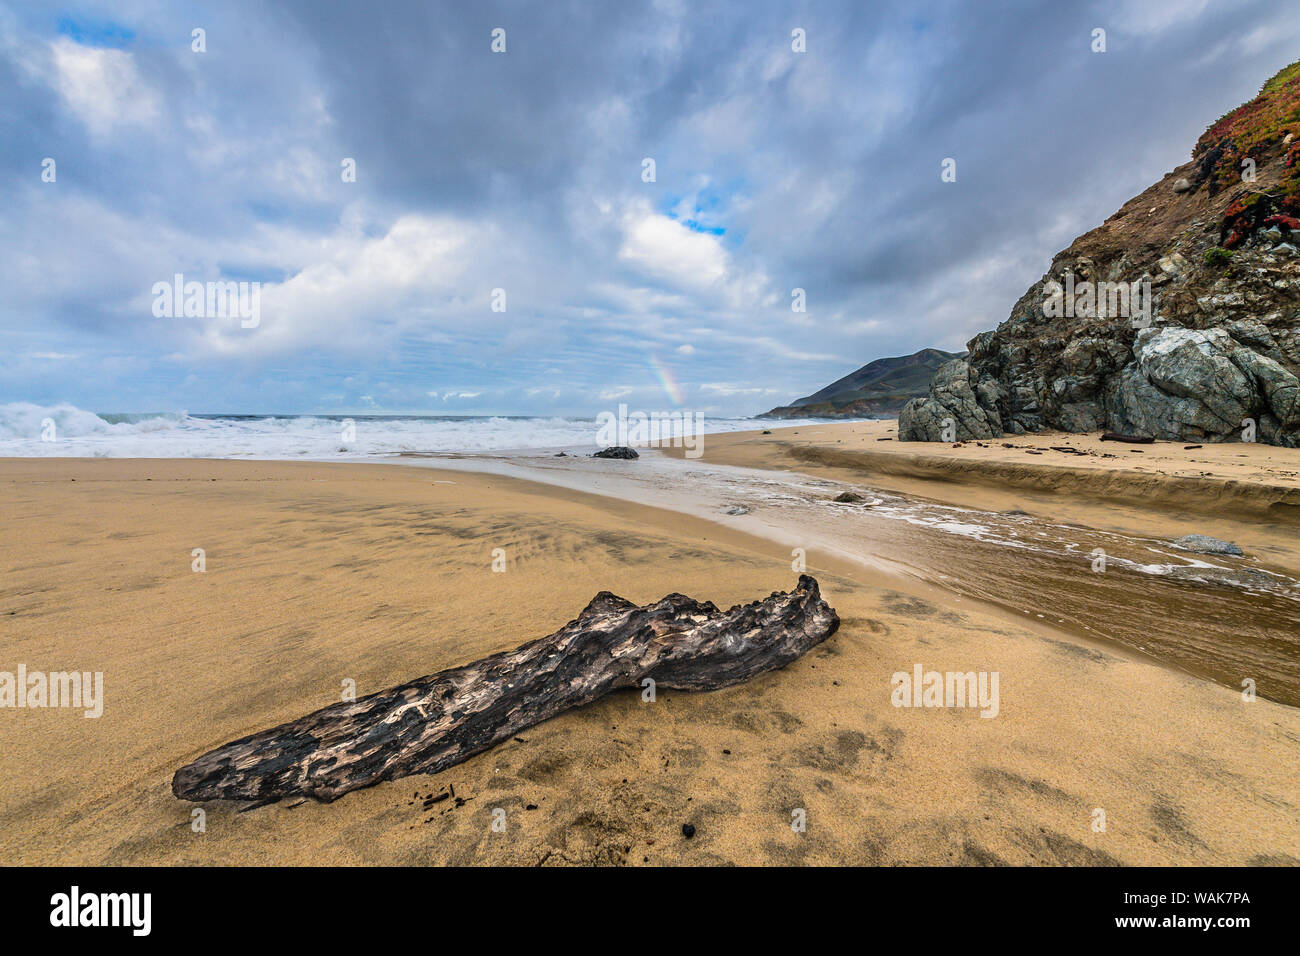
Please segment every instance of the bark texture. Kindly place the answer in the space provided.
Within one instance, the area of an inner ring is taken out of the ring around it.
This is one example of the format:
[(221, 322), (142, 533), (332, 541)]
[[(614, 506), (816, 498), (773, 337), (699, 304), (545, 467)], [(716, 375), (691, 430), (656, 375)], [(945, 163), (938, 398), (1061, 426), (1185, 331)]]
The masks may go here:
[(660, 688), (711, 690), (740, 683), (757, 674), (786, 665), (834, 633), (840, 620), (821, 597), (815, 578), (802, 574), (795, 589), (725, 611), (675, 593), (642, 608), (607, 591), (599, 592), (577, 618), (548, 636), (461, 667), (441, 671), (354, 701), (335, 704), (288, 723), (223, 745), (175, 772), (172, 793), (186, 800), (233, 799), (265, 803), (296, 795), (329, 802), (350, 791), (407, 775), (436, 773), (481, 752), (531, 726), (619, 689), (637, 687), (648, 677)]

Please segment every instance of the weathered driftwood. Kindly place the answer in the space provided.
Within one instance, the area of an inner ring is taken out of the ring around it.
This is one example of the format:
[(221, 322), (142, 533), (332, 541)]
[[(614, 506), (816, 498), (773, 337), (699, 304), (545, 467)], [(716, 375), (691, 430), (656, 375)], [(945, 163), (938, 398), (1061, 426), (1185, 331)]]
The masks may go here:
[(172, 793), (187, 800), (231, 799), (267, 802), (298, 795), (329, 802), (352, 790), (409, 775), (434, 773), (454, 765), (542, 721), (621, 688), (638, 687), (649, 677), (660, 688), (710, 690), (737, 684), (757, 674), (786, 665), (834, 633), (840, 620), (821, 597), (815, 578), (802, 574), (795, 590), (726, 611), (675, 593), (643, 608), (603, 590), (576, 618), (552, 635), (461, 667), (445, 670), (358, 700), (331, 705), (292, 722), (223, 745), (175, 772)]

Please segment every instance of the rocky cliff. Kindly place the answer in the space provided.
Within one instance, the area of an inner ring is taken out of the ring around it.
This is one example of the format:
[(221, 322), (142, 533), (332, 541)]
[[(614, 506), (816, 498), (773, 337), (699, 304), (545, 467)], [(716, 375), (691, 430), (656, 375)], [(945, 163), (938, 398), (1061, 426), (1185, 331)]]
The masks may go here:
[(846, 418), (891, 417), (897, 414), (911, 398), (925, 396), (931, 376), (946, 362), (965, 355), (927, 348), (908, 356), (880, 358), (873, 361), (811, 395), (797, 400), (790, 405), (775, 408), (758, 417), (783, 418), (821, 417), (830, 418)]
[(968, 358), (946, 362), (930, 381), (928, 397), (911, 400), (900, 413), (899, 439), (931, 441), (997, 437), (1049, 428), (1075, 432), (1103, 429), (1175, 440), (1217, 441), (1254, 440), (1300, 448), (1300, 167), (1300, 61), (1268, 80), (1258, 97), (1215, 122), (1196, 143), (1190, 162), (1174, 170), (1055, 257), (1048, 272), (1020, 298), (1003, 324), (970, 340)]

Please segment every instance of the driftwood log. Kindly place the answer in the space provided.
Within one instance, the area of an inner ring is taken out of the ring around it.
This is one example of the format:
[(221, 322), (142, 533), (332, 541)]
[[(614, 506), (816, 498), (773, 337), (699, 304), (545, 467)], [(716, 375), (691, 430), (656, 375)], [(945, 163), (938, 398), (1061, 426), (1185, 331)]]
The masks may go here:
[(485, 750), (533, 725), (621, 688), (641, 687), (647, 677), (662, 689), (711, 690), (740, 683), (757, 674), (786, 665), (833, 634), (840, 623), (835, 611), (821, 598), (815, 578), (801, 574), (796, 589), (726, 611), (675, 593), (642, 608), (607, 591), (599, 592), (577, 618), (549, 636), (461, 667), (441, 671), (351, 702), (337, 703), (291, 722), (223, 745), (176, 771), (171, 785), (175, 797), (195, 801), (231, 799), (266, 803), (297, 795), (329, 802), (350, 791), (408, 775), (436, 773)]

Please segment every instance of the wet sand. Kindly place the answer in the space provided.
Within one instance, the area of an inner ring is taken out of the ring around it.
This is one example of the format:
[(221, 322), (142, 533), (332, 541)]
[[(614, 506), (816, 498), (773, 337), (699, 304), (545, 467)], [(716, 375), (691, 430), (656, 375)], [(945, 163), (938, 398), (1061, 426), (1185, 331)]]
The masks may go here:
[[(774, 863), (985, 864), (1300, 864), (1300, 711), (1178, 672), (911, 575), (811, 546), (806, 561), (844, 622), (836, 636), (788, 668), (715, 694), (662, 693), (653, 705), (624, 693), (555, 719), (442, 774), (377, 785), (328, 805), (206, 806), (206, 832), (194, 832), (190, 805), (171, 797), (171, 772), (209, 748), (337, 701), (346, 679), (362, 694), (542, 636), (569, 620), (602, 588), (642, 603), (676, 590), (726, 606), (793, 585), (790, 547), (728, 518), (714, 521), (616, 498), (485, 474), (381, 465), (196, 461), (0, 461), (3, 669), (104, 671), (106, 703), (98, 720), (70, 710), (0, 710), (0, 852), (7, 863), (572, 864)], [(999, 715), (984, 720), (976, 709), (892, 707), (890, 675), (919, 663), (926, 669), (1000, 672)], [(462, 801), (423, 802), (451, 784)], [(206, 549), (206, 573), (191, 571), (193, 548)], [(507, 571), (492, 571), (493, 548), (505, 548)], [(506, 831), (491, 831), (493, 808), (506, 810)], [(807, 832), (791, 830), (793, 811), (806, 811)], [(709, 436), (710, 462), (722, 436)]]
[[(766, 468), (792, 468), (813, 473), (868, 478), (877, 487), (981, 509), (1002, 510), (1032, 502), (1060, 517), (1109, 521), (1116, 530), (1143, 529), (1193, 517), (1209, 527), (1234, 528), (1240, 523), (1279, 531), (1274, 540), (1286, 546), (1293, 567), (1300, 568), (1295, 531), (1300, 528), (1300, 451), (1253, 443), (1195, 444), (1160, 441), (1144, 446), (1100, 440), (1101, 432), (1081, 434), (1050, 432), (952, 444), (897, 441), (897, 420), (880, 420), (765, 429), (706, 436), (703, 459), (711, 463)], [(681, 457), (681, 449), (666, 452)]]

